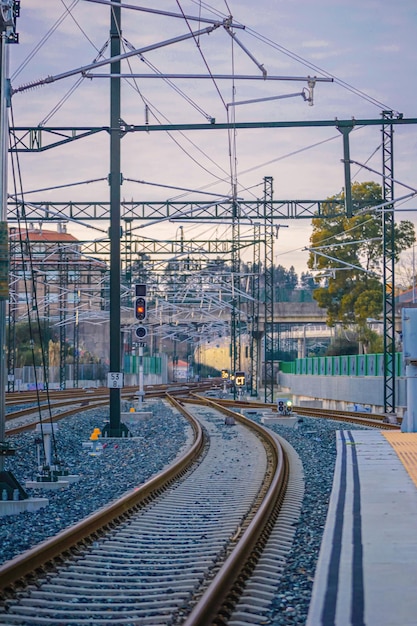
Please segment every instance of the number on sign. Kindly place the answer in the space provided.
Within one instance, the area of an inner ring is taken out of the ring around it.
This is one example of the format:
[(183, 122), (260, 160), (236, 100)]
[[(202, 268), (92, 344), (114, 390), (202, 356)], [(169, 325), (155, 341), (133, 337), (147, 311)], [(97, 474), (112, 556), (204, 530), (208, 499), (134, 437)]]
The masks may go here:
[(108, 387), (111, 388), (122, 388), (123, 386), (123, 374), (118, 372), (109, 372), (108, 375)]

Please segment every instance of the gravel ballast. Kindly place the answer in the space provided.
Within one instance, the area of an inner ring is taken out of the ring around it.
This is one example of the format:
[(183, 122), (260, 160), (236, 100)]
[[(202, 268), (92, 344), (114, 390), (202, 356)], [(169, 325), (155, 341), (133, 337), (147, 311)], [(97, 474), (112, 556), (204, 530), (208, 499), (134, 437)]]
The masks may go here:
[[(81, 475), (79, 481), (60, 491), (29, 490), (29, 495), (47, 497), (50, 505), (35, 513), (22, 513), (18, 515), (0, 518), (0, 564), (8, 560), (81, 519), (145, 481), (171, 463), (190, 437), (190, 428), (182, 417), (160, 400), (147, 404), (147, 410), (152, 409), (154, 416), (128, 426), (136, 439), (120, 442), (108, 439), (101, 455), (92, 457), (83, 446), (95, 427), (103, 428), (109, 412), (103, 409), (85, 412), (59, 423), (57, 438), (58, 455), (72, 473)], [(301, 457), (305, 476), (305, 495), (292, 550), (288, 558), (280, 583), (280, 590), (274, 600), (269, 620), (261, 623), (277, 626), (301, 626), (306, 623), (316, 565), (324, 528), (332, 485), (336, 454), (335, 431), (340, 430), (352, 430), (358, 427), (335, 421), (304, 417), (299, 429), (273, 425), (268, 427), (287, 440)], [(35, 435), (33, 431), (12, 439), (17, 449), (16, 455), (7, 459), (6, 469), (11, 469), (21, 483), (33, 478), (37, 470)], [(252, 417), (257, 422), (261, 417)]]
[[(27, 489), (28, 496), (48, 498), (50, 504), (35, 512), (27, 512), (0, 518), (0, 564), (82, 519), (126, 492), (143, 483), (173, 461), (184, 446), (192, 430), (182, 416), (162, 401), (150, 402), (145, 407), (153, 413), (152, 417), (127, 424), (132, 437), (122, 440), (102, 439), (103, 449), (100, 455), (92, 456), (89, 449), (82, 446), (88, 441), (95, 427), (102, 429), (108, 418), (108, 409), (92, 409), (59, 422), (55, 437), (58, 459), (66, 466), (70, 474), (79, 475), (79, 480), (58, 491)], [(16, 450), (16, 455), (6, 458), (5, 469), (11, 470), (24, 488), (26, 480), (33, 480), (37, 472), (37, 450), (35, 431), (9, 438)]]
[[(324, 529), (333, 481), (336, 456), (336, 431), (362, 429), (363, 427), (325, 419), (303, 417), (300, 426), (296, 428), (269, 424), (270, 429), (288, 441), (298, 454), (303, 466), (305, 481), (305, 490), (302, 508), (295, 535), (292, 552), (288, 555), (284, 571), (279, 583), (279, 592), (275, 598), (269, 620), (261, 623), (273, 626), (301, 626), (306, 624), (315, 571)], [(255, 417), (256, 422), (261, 420)]]

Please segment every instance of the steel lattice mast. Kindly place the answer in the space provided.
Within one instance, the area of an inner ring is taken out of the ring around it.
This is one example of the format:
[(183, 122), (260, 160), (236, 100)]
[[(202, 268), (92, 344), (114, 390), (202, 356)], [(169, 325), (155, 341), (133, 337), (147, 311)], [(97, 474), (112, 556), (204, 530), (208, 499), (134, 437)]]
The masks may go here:
[(265, 236), (265, 266), (264, 270), (265, 280), (264, 317), (265, 330), (264, 334), (265, 350), (265, 355), (264, 359), (265, 367), (265, 402), (269, 403), (273, 402), (274, 396), (274, 314), (274, 276), (273, 253), (273, 207), (272, 203), (273, 193), (273, 181), (272, 177), (264, 177), (264, 184), (265, 222), (264, 224)]
[[(396, 404), (395, 389), (395, 231), (394, 204), (389, 204), (382, 210), (383, 230), (383, 309), (384, 331), (384, 412), (389, 413), (395, 413)], [(382, 131), (383, 138), (382, 145), (383, 167), (383, 195), (384, 201), (394, 200), (394, 168), (393, 145), (393, 126), (391, 122), (393, 115), (393, 111), (382, 111), (383, 120)]]
[(258, 397), (258, 388), (260, 373), (260, 355), (261, 357), (260, 343), (262, 335), (259, 328), (260, 293), (261, 251), (261, 227), (259, 223), (255, 223), (253, 231), (253, 237), (254, 241), (253, 250), (253, 260), (251, 281), (251, 293), (252, 299), (248, 307), (250, 311), (251, 322), (250, 327), (250, 395), (254, 397)]

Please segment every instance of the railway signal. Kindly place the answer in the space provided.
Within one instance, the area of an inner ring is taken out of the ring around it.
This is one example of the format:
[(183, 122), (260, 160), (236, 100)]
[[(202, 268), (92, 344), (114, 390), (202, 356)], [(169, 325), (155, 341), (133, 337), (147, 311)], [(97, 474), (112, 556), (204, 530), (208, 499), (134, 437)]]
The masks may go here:
[[(147, 316), (147, 302), (146, 298), (147, 294), (147, 284), (135, 284), (135, 293), (136, 297), (135, 306), (135, 314), (136, 318), (140, 321), (144, 321)], [(142, 335), (143, 338), (146, 335)]]
[(226, 393), (227, 389), (227, 382), (229, 378), (229, 371), (226, 369), (222, 369), (221, 372), (221, 377), (223, 381), (223, 392)]
[(142, 297), (146, 298), (147, 294), (147, 285), (145, 284), (136, 284), (135, 287), (135, 293), (136, 297)]
[(147, 329), (143, 326), (138, 326), (135, 331), (136, 336), (138, 339), (142, 339), (146, 337), (147, 333)]
[(277, 401), (277, 410), (279, 414), (283, 415), (287, 415), (291, 414), (292, 410), (292, 401), (286, 398), (279, 398)]
[(238, 387), (242, 387), (245, 385), (246, 381), (245, 372), (240, 372), (240, 371), (235, 373), (235, 385)]
[(147, 313), (146, 304), (146, 299), (143, 297), (140, 297), (136, 298), (135, 308), (135, 312), (136, 318), (140, 321), (144, 321), (146, 318)]

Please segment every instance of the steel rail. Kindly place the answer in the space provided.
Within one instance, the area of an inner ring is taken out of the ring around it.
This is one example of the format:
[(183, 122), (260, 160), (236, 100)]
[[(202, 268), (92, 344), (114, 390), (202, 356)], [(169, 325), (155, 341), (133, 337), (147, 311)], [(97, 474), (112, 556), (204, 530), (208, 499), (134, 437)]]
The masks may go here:
[(204, 445), (204, 435), (201, 426), (187, 410), (179, 404), (175, 398), (167, 394), (168, 399), (189, 421), (193, 429), (194, 441), (192, 445), (173, 465), (159, 473), (142, 485), (132, 490), (108, 506), (101, 509), (71, 527), (64, 530), (52, 538), (48, 539), (22, 554), (15, 557), (0, 567), (0, 591), (4, 593), (12, 589), (19, 581), (23, 584), (25, 579), (30, 579), (33, 575), (53, 566), (53, 562), (77, 550), (77, 546), (90, 542), (118, 520), (124, 518), (131, 510), (141, 506), (157, 495), (177, 478), (183, 474), (188, 468), (200, 455)]
[[(257, 432), (263, 439), (267, 441), (274, 456), (274, 467), (273, 476), (268, 491), (253, 518), (236, 546), (185, 621), (183, 626), (211, 626), (224, 623), (232, 613), (234, 605), (240, 595), (244, 580), (250, 577), (269, 534), (283, 501), (288, 483), (289, 471), (288, 460), (277, 440), (266, 429), (249, 419), (233, 411), (214, 400), (206, 398), (206, 404), (233, 418)], [(187, 403), (198, 398), (186, 398)]]
[[(316, 417), (324, 419), (331, 419), (337, 421), (346, 421), (358, 424), (366, 425), (372, 427), (394, 430), (400, 428), (402, 418), (398, 416), (398, 424), (393, 424), (385, 421), (385, 415), (365, 412), (355, 411), (355, 412), (337, 409), (330, 409), (302, 407), (294, 405), (292, 408), (293, 415)], [(277, 413), (277, 405), (274, 403), (265, 403), (257, 401), (252, 401), (236, 400), (219, 398), (215, 401), (225, 406), (252, 409), (268, 409)], [(205, 397), (196, 395), (196, 403), (199, 397), (203, 402)]]
[[(51, 416), (31, 422), (19, 426), (8, 428), (5, 433), (6, 436), (16, 435), (34, 429), (38, 423), (42, 424), (59, 421), (74, 414), (94, 408), (103, 407), (109, 405), (108, 393), (93, 393), (81, 398), (77, 400), (75, 397), (70, 397), (64, 403), (53, 402), (50, 406), (51, 409), (68, 405), (68, 401), (72, 404), (81, 403), (78, 407), (66, 410)], [(49, 409), (48, 404), (43, 404), (37, 407), (29, 407), (6, 415), (6, 421), (17, 419), (37, 412), (39, 416), (39, 410), (44, 411)], [(164, 389), (159, 389), (148, 391), (146, 395), (149, 398), (165, 397), (170, 386), (166, 385)], [(132, 397), (137, 390), (137, 387), (122, 392), (122, 398), (127, 399)], [(170, 395), (183, 394), (186, 390), (179, 388), (170, 390)], [(95, 399), (96, 395), (101, 396), (106, 396), (101, 400)], [(200, 389), (206, 388), (207, 384), (203, 383), (200, 387)]]
[[(47, 393), (45, 390), (33, 391), (6, 392), (6, 404), (20, 404), (31, 401), (36, 402), (40, 399), (46, 399), (48, 394), (50, 399), (59, 399), (70, 398), (74, 396), (83, 396), (90, 397), (93, 392), (96, 395), (108, 395), (109, 389), (106, 387), (91, 387), (87, 388), (75, 388), (64, 390), (49, 390)], [(144, 392), (163, 391), (169, 391), (173, 386), (172, 384), (161, 384), (159, 385), (145, 385)], [(176, 383), (175, 387), (183, 389), (187, 391), (190, 388), (198, 388), (210, 384), (206, 381), (198, 383)], [(131, 385), (123, 388), (124, 391), (131, 391), (132, 393), (137, 391), (137, 386)]]

